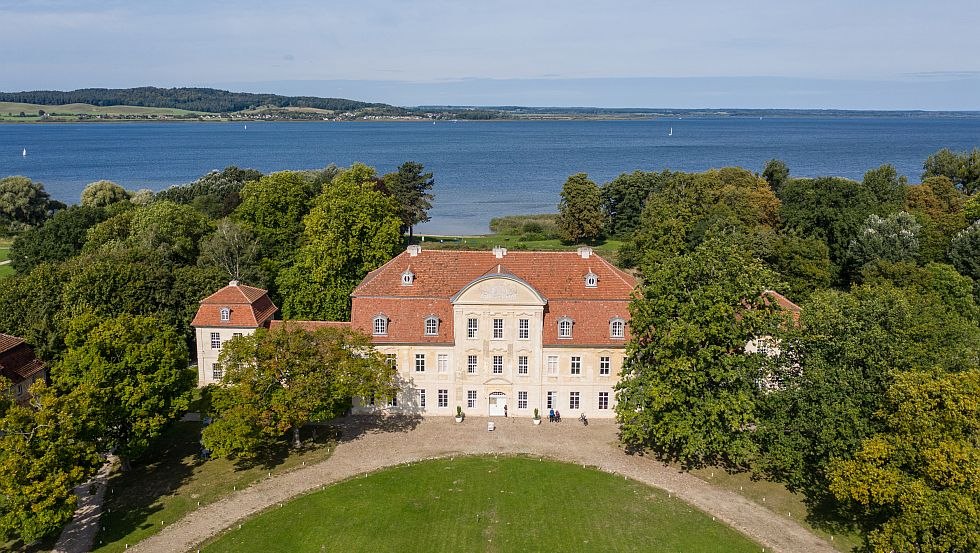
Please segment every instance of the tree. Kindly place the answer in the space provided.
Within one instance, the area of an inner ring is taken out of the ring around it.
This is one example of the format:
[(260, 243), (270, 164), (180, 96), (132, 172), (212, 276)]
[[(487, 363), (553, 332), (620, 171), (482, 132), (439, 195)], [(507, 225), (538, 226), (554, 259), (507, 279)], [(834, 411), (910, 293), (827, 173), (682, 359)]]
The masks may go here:
[(925, 179), (922, 184), (908, 188), (906, 203), (906, 210), (915, 215), (922, 226), (921, 242), (922, 258), (928, 261), (944, 261), (952, 236), (967, 226), (964, 210), (965, 197), (948, 178), (940, 176)]
[(304, 221), (303, 245), (297, 254), (295, 263), (280, 273), (277, 284), (283, 296), (282, 310), (285, 318), (322, 320), (349, 320), (351, 305), (350, 294), (367, 273), (377, 268), (394, 256), (402, 243), (398, 205), (393, 199), (374, 189), (373, 171), (365, 171), (363, 165), (357, 165), (340, 174), (326, 190), (315, 200), (314, 207)]
[(187, 369), (188, 351), (182, 337), (171, 327), (154, 317), (123, 315), (104, 320), (91, 314), (75, 316), (66, 339), (67, 350), (64, 356), (52, 369), (55, 386), (63, 393), (83, 393), (93, 398), (90, 414), (98, 424), (99, 441), (103, 450), (115, 451), (120, 457), (124, 470), (128, 469), (130, 459), (140, 454), (174, 421), (186, 411), (195, 379), (194, 372)]
[(203, 215), (189, 206), (181, 205), (166, 201), (157, 201), (147, 206), (135, 209), (130, 226), (129, 244), (158, 253), (165, 259), (174, 264), (187, 264), (194, 263), (198, 256), (198, 247), (202, 238), (212, 231), (211, 222)]
[(89, 479), (102, 461), (90, 437), (91, 421), (87, 413), (94, 407), (89, 398), (77, 393), (58, 395), (41, 380), (31, 387), (29, 404), (18, 405), (4, 398), (0, 407), (0, 498), (0, 540), (19, 539), (29, 544), (59, 531), (74, 515), (77, 499), (73, 488)]
[(766, 368), (767, 356), (745, 352), (746, 343), (758, 337), (773, 335), (784, 318), (777, 306), (764, 295), (775, 284), (775, 275), (740, 247), (732, 237), (711, 235), (691, 252), (670, 258), (647, 270), (640, 296), (630, 304), (632, 336), (617, 393), (616, 413), (622, 440), (631, 448), (649, 448), (663, 458), (694, 466), (717, 462), (742, 467), (755, 455), (751, 429), (756, 422), (755, 405), (759, 380)]
[(386, 174), (383, 178), (384, 185), (400, 207), (400, 214), (403, 224), (403, 231), (407, 229), (411, 240), (413, 233), (413, 227), (417, 224), (429, 221), (428, 211), (431, 207), (433, 196), (430, 192), (433, 188), (434, 182), (432, 173), (423, 173), (425, 167), (420, 163), (408, 161), (400, 166), (396, 172)]
[(0, 232), (16, 232), (42, 224), (53, 210), (54, 204), (45, 190), (43, 185), (23, 176), (11, 176), (0, 179)]
[(776, 159), (771, 159), (766, 164), (761, 175), (768, 183), (773, 192), (778, 196), (782, 187), (790, 180), (790, 171), (788, 167), (783, 161)]
[(594, 242), (602, 236), (605, 225), (605, 216), (602, 210), (602, 200), (599, 188), (585, 173), (579, 173), (569, 177), (563, 186), (559, 206), (559, 213), (556, 223), (558, 230), (563, 241), (571, 243), (586, 242)]
[(959, 272), (974, 279), (980, 284), (980, 219), (969, 227), (956, 234), (950, 243), (949, 259)]
[(327, 420), (339, 415), (349, 406), (351, 397), (393, 397), (397, 390), (394, 384), (395, 369), (387, 365), (381, 355), (374, 350), (368, 337), (350, 329), (324, 328), (311, 332), (288, 323), (269, 331), (260, 328), (254, 335), (235, 338), (225, 344), (218, 361), (225, 370), (223, 385), (212, 390), (214, 421), (201, 435), (204, 445), (218, 455), (250, 459), (291, 431), (293, 446), (300, 447), (300, 429), (307, 423)]
[(865, 172), (862, 184), (871, 191), (879, 205), (879, 210), (883, 212), (889, 212), (900, 208), (904, 202), (907, 180), (904, 176), (899, 176), (895, 167), (889, 164), (884, 164), (878, 168)]
[(257, 181), (263, 177), (262, 173), (253, 169), (241, 169), (235, 166), (230, 166), (220, 171), (215, 170), (210, 172), (191, 183), (172, 187), (160, 192), (157, 198), (191, 206), (212, 218), (221, 218), (230, 215), (241, 203), (241, 192), (245, 183)]
[(200, 247), (201, 253), (197, 263), (204, 267), (215, 267), (225, 272), (230, 279), (255, 281), (259, 278), (258, 259), (258, 245), (253, 234), (242, 226), (228, 219), (222, 219), (217, 225), (215, 233), (202, 241)]
[(59, 262), (64, 261), (80, 253), (86, 241), (88, 229), (105, 220), (108, 216), (105, 210), (95, 207), (73, 206), (56, 213), (41, 226), (30, 229), (17, 236), (10, 250), (10, 259), (15, 270), (19, 273), (26, 273), (39, 264), (45, 262)]
[(601, 192), (603, 207), (608, 223), (608, 231), (610, 235), (626, 238), (630, 236), (640, 223), (641, 215), (647, 199), (649, 195), (659, 188), (665, 180), (669, 179), (671, 174), (669, 170), (659, 173), (637, 171), (628, 174), (624, 173), (602, 187)]
[(255, 234), (260, 245), (263, 257), (284, 261), (291, 260), (295, 253), (299, 239), (303, 230), (303, 219), (309, 211), (312, 199), (318, 191), (301, 173), (285, 171), (265, 176), (256, 181), (246, 183), (241, 192), (242, 202), (235, 212), (236, 219), (246, 228)]
[[(776, 272), (786, 286), (780, 292), (798, 302), (808, 298), (813, 292), (829, 287), (832, 279), (832, 266), (829, 256), (829, 250), (825, 242), (815, 237), (805, 237), (793, 232), (762, 231), (757, 234), (753, 251), (768, 267)], [(747, 237), (746, 242), (752, 237)]]
[(912, 215), (903, 211), (883, 217), (872, 214), (865, 222), (863, 227), (851, 241), (848, 254), (855, 266), (860, 267), (870, 262), (880, 260), (891, 262), (911, 262), (917, 259), (919, 251), (919, 235), (921, 227)]
[(89, 207), (106, 207), (112, 204), (129, 200), (132, 195), (121, 186), (111, 181), (105, 180), (100, 180), (87, 185), (81, 194), (81, 205)]
[(980, 535), (976, 527), (980, 509), (980, 371), (975, 365), (972, 370), (948, 374), (938, 374), (925, 370), (908, 372), (897, 376), (888, 393), (885, 409), (888, 416), (883, 430), (863, 441), (852, 459), (832, 461), (830, 468), (830, 488), (836, 498), (850, 506), (866, 535), (867, 550), (879, 553), (898, 551), (943, 552), (980, 550)]
[(980, 191), (980, 148), (975, 148), (970, 152), (956, 153), (947, 148), (943, 148), (926, 159), (923, 165), (924, 171), (921, 178), (924, 180), (930, 177), (944, 176), (954, 183), (965, 193), (970, 194)]
[(64, 349), (63, 310), (62, 292), (69, 276), (61, 264), (42, 263), (27, 273), (5, 279), (0, 287), (0, 332), (21, 337), (31, 344), (42, 358), (53, 358)]

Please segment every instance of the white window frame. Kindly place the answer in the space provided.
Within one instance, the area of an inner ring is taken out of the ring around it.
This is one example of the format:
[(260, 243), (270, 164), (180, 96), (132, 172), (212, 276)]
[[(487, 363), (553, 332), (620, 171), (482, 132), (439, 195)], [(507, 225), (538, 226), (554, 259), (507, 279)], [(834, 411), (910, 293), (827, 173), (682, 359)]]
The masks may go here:
[(611, 369), (611, 356), (600, 356), (599, 371), (599, 376), (606, 376), (610, 375)]
[(398, 403), (397, 394), (396, 392), (391, 398), (389, 398), (385, 406), (389, 408), (394, 407), (398, 407)]
[(496, 318), (492, 320), (492, 339), (504, 339), (504, 319), (500, 318)]
[(216, 381), (222, 381), (224, 374), (223, 369), (219, 363), (212, 363), (212, 379)]
[(547, 391), (546, 398), (546, 409), (554, 409), (558, 404), (558, 391)]
[(410, 270), (406, 270), (406, 271), (402, 273), (401, 282), (402, 286), (412, 286), (414, 282), (415, 275)]
[(426, 390), (424, 389), (418, 389), (418, 391), (419, 407), (423, 409), (426, 407)]
[(503, 355), (492, 355), (492, 374), (503, 374)]
[(220, 319), (222, 322), (226, 322), (230, 321), (230, 308), (226, 307), (224, 307), (220, 309)]
[(479, 323), (477, 318), (467, 318), (467, 338), (472, 339), (478, 336)]
[(440, 373), (444, 373), (448, 372), (448, 354), (437, 354), (437, 371)]
[(527, 409), (528, 403), (528, 391), (517, 391), (517, 409)]
[(529, 356), (525, 355), (518, 355), (517, 373), (520, 375), (527, 375), (529, 372)]
[(424, 334), (427, 336), (437, 336), (439, 332), (439, 321), (438, 317), (434, 316), (430, 316), (425, 319), (424, 324)]
[(385, 353), (385, 362), (387, 366), (393, 368), (397, 367), (397, 354), (393, 353)]
[(576, 410), (580, 409), (580, 392), (576, 391), (571, 391), (573, 392), (569, 392), (569, 410)]
[(437, 407), (444, 408), (448, 407), (448, 389), (437, 389)]
[(572, 339), (574, 321), (568, 317), (563, 317), (558, 320), (558, 339)]
[(547, 359), (547, 374), (552, 376), (557, 375), (559, 367), (559, 355), (549, 355)]
[(616, 339), (625, 339), (625, 320), (620, 318), (616, 318), (610, 321), (610, 337)]
[(570, 375), (582, 375), (582, 360), (581, 356), (571, 356), (570, 361)]
[(530, 320), (522, 318), (518, 322), (518, 339), (525, 340), (529, 339), (529, 324)]
[(470, 354), (467, 358), (467, 374), (476, 374), (478, 370), (478, 364), (479, 356)]
[(415, 353), (415, 373), (425, 372), (426, 368), (426, 354), (422, 353)]
[(389, 321), (386, 315), (376, 315), (373, 319), (373, 335), (378, 336), (386, 336), (388, 332)]
[(598, 401), (597, 408), (600, 410), (608, 410), (609, 406), (609, 391), (602, 391), (598, 393)]
[(584, 277), (585, 283), (586, 288), (593, 288), (597, 287), (598, 283), (598, 275), (590, 272)]
[(221, 338), (220, 337), (220, 333), (216, 332), (210, 332), (210, 343), (211, 349), (216, 350), (220, 350), (222, 346)]
[(477, 396), (477, 390), (467, 390), (467, 408), (470, 409), (476, 408)]

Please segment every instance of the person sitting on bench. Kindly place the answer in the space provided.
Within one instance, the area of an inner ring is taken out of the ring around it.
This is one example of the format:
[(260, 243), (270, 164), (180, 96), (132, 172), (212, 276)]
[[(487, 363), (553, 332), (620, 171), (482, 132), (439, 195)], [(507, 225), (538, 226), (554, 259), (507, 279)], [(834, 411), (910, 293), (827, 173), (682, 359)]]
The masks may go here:
[(560, 412), (556, 410), (555, 413), (555, 422), (561, 422), (561, 419)]

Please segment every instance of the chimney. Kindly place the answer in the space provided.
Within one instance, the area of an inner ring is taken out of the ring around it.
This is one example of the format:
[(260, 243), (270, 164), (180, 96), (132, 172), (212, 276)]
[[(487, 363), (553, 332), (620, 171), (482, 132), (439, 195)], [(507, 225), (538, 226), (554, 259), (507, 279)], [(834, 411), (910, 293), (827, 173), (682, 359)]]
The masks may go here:
[(232, 280), (229, 282), (229, 286), (231, 286), (235, 287), (239, 286), (239, 281), (237, 280)]
[(587, 246), (582, 246), (577, 249), (578, 254), (584, 259), (589, 259), (593, 252), (592, 248)]
[(407, 252), (409, 253), (410, 257), (414, 257), (418, 256), (421, 252), (421, 246), (419, 245), (409, 245), (407, 248)]
[(495, 257), (495, 258), (500, 259), (504, 257), (507, 253), (507, 249), (499, 246), (495, 246), (492, 251)]

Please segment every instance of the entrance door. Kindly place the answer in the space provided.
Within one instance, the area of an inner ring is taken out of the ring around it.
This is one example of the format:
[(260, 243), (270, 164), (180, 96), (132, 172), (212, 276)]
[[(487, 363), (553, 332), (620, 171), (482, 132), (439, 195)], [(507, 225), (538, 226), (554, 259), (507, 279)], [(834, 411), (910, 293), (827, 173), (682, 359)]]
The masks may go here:
[(505, 407), (507, 403), (507, 398), (505, 394), (501, 392), (492, 392), (489, 397), (489, 416), (499, 416), (501, 417), (505, 415)]

